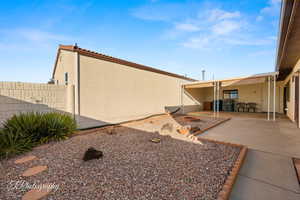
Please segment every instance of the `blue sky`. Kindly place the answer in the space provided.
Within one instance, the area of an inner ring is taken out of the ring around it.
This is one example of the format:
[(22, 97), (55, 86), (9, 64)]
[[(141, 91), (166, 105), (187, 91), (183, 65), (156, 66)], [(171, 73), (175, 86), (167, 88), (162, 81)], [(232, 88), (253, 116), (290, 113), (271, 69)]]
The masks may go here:
[(1, 1), (0, 14), (0, 81), (47, 82), (51, 76), (58, 44), (72, 44), (77, 43), (80, 47), (89, 49), (120, 58), (151, 66), (157, 68), (199, 79), (201, 78), (201, 70), (205, 68), (207, 79), (240, 76), (273, 71), (275, 58), (280, 6), (280, 0), (208, 0), (204, 1), (150, 0), (124, 0), (120, 1), (108, 0), (56, 0), (33, 0), (29, 1), (19, 0)]

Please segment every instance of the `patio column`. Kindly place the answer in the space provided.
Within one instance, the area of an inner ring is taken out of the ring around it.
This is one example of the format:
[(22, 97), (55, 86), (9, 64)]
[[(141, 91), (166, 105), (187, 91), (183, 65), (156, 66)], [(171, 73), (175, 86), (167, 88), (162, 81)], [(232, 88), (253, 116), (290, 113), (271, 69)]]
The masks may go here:
[(219, 117), (219, 94), (220, 96), (219, 91), (220, 89), (219, 82), (217, 82), (217, 103), (216, 101), (217, 107), (217, 117)]
[(268, 76), (268, 90), (267, 105), (267, 120), (270, 120), (270, 76)]
[(183, 102), (183, 98), (184, 86), (185, 85), (181, 84), (181, 100), (180, 98), (181, 104), (181, 111), (183, 115), (184, 113), (184, 109)]
[(214, 92), (213, 97), (213, 112), (215, 118), (216, 106), (215, 100), (216, 98), (216, 82), (213, 82), (213, 94)]
[[(297, 127), (300, 128), (300, 106), (298, 106), (298, 118)], [(297, 74), (300, 81), (300, 72), (299, 74), (300, 70), (299, 69)], [(300, 85), (298, 88), (298, 95), (300, 95)], [(298, 98), (298, 105), (300, 105), (300, 98)]]
[(273, 91), (273, 121), (275, 121), (276, 117), (276, 75), (274, 75), (273, 80), (274, 78), (273, 82), (274, 80), (273, 88), (274, 86)]

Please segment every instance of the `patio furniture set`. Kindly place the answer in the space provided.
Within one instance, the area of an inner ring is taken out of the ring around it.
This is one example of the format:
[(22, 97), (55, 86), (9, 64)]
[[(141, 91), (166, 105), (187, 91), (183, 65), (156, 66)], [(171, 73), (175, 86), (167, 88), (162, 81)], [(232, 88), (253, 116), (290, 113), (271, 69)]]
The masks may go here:
[(256, 108), (257, 104), (255, 103), (250, 102), (248, 103), (247, 103), (240, 102), (236, 103), (236, 111), (239, 112), (240, 112), (241, 109), (244, 113), (245, 111), (248, 112), (256, 112)]

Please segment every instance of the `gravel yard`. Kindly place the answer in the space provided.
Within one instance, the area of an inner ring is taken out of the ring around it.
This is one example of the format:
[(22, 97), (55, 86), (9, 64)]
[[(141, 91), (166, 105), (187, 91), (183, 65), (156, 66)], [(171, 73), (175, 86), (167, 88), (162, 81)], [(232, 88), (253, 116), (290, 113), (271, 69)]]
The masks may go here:
[[(201, 144), (191, 142), (186, 137), (176, 133), (177, 121), (168, 117), (162, 118), (157, 117), (134, 123), (129, 123), (115, 128), (112, 134), (108, 134), (106, 130), (100, 130), (90, 134), (77, 136), (61, 142), (53, 143), (43, 148), (37, 148), (25, 155), (35, 155), (39, 159), (17, 165), (13, 162), (18, 158), (0, 161), (1, 172), (0, 193), (0, 199), (21, 199), (22, 195), (26, 192), (9, 187), (11, 181), (24, 180), (29, 183), (41, 184), (50, 183), (59, 185), (58, 190), (50, 193), (45, 199), (144, 199), (216, 199), (218, 193), (222, 188), (223, 184), (239, 153), (240, 148), (205, 141)], [(98, 160), (82, 161), (83, 153), (91, 146), (104, 152), (104, 157)], [(49, 166), (47, 170), (33, 176), (25, 177), (20, 176), (25, 170), (36, 165), (44, 165)], [(172, 124), (172, 130), (162, 130), (162, 126), (167, 123)], [(161, 143), (155, 143), (148, 141), (155, 137), (161, 138)]]

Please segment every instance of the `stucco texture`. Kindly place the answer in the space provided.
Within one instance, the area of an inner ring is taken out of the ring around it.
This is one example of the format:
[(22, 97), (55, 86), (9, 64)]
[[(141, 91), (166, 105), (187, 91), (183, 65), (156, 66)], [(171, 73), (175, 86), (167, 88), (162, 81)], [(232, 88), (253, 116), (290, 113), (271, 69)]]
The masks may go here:
[(181, 102), (185, 105), (198, 105), (193, 100), (184, 94), (182, 99), (181, 96), (181, 84), (189, 82), (188, 81), (173, 77), (134, 68), (85, 56), (80, 55), (80, 114), (87, 117), (113, 123), (141, 118), (146, 116), (165, 112), (165, 107), (180, 106)]

